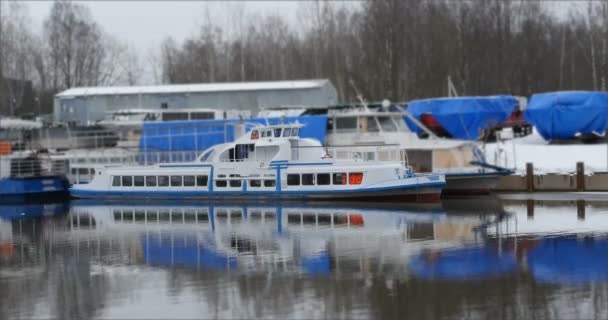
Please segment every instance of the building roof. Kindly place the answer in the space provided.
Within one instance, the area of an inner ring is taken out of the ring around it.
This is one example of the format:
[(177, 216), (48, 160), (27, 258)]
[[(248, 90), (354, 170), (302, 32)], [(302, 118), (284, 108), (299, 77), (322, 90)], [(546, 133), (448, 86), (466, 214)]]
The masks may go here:
[(91, 96), (100, 95), (120, 95), (143, 94), (156, 94), (189, 93), (222, 92), (247, 91), (274, 90), (305, 89), (311, 89), (323, 87), (330, 81), (326, 79), (315, 79), (311, 80), (278, 81), (258, 82), (230, 82), (210, 83), (188, 84), (159, 85), (153, 86), (124, 86), (102, 87), (79, 87), (66, 90), (57, 94), (56, 97)]

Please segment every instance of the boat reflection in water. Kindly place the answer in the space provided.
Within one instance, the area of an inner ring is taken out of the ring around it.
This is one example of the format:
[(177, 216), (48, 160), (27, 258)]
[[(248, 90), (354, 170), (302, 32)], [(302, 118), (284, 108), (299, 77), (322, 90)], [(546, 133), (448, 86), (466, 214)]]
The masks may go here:
[(228, 203), (104, 202), (74, 201), (62, 215), (60, 205), (36, 215), (21, 214), (22, 208), (5, 209), (0, 228), (0, 285), (7, 294), (0, 294), (0, 319), (21, 318), (99, 318), (114, 319), (137, 318), (402, 318), (404, 314), (415, 319), (464, 318), (549, 318), (558, 314), (566, 318), (608, 318), (608, 203), (497, 201), (493, 199), (457, 199), (429, 207), (396, 207), (385, 204), (343, 204), (332, 207), (310, 203)]
[(238, 270), (244, 272), (266, 272), (270, 271), (299, 272), (310, 274), (328, 274), (336, 270), (355, 269), (359, 271), (382, 270), (387, 268), (396, 272), (404, 272), (408, 258), (424, 250), (436, 250), (483, 243), (485, 226), (498, 220), (503, 215), (497, 214), (460, 216), (454, 217), (437, 207), (404, 210), (397, 208), (362, 208), (358, 206), (343, 206), (331, 207), (292, 203), (280, 206), (261, 204), (235, 205), (198, 203), (184, 204), (133, 202), (129, 203), (93, 202), (80, 200), (72, 203), (69, 220), (73, 229), (83, 229), (92, 231), (81, 236), (102, 239), (123, 239), (132, 246), (129, 252), (135, 260), (146, 265), (163, 266), (177, 266), (201, 269), (208, 268), (219, 270)]

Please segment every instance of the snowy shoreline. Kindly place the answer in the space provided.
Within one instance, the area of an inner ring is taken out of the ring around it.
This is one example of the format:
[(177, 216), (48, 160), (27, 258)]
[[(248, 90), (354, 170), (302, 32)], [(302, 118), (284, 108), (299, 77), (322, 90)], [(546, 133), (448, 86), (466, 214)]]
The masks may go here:
[(554, 145), (550, 144), (541, 137), (535, 129), (533, 133), (525, 137), (509, 140), (502, 142), (489, 143), (485, 145), (486, 155), (487, 161), (507, 168), (514, 169), (516, 174), (525, 174), (525, 169), (526, 163), (533, 163), (535, 173), (551, 173), (574, 174), (576, 171), (576, 162), (584, 162), (586, 174), (591, 174), (595, 172), (608, 172), (608, 144), (603, 143), (599, 144), (578, 144), (564, 145), (566, 144)]

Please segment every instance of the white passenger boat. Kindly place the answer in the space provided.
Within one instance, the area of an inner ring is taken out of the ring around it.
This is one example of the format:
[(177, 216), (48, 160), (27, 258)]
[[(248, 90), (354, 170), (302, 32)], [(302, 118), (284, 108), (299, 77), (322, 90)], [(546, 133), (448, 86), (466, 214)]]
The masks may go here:
[(364, 161), (360, 159), (337, 160), (332, 158), (317, 140), (298, 137), (302, 124), (283, 124), (271, 126), (257, 126), (234, 142), (217, 145), (203, 152), (194, 162), (157, 164), (152, 166), (109, 166), (97, 170), (95, 177), (90, 183), (73, 185), (71, 195), (78, 198), (134, 199), (151, 199), (262, 198), (297, 199), (355, 199), (370, 198), (378, 200), (388, 198), (400, 201), (430, 202), (439, 201), (441, 190), (445, 184), (444, 176), (436, 174), (415, 174), (406, 163), (395, 161)]

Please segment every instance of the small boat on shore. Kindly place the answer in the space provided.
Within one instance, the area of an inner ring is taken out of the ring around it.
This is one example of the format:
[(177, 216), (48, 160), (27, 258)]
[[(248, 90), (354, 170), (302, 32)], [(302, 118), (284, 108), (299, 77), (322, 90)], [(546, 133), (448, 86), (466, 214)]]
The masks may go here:
[(298, 137), (302, 124), (282, 124), (257, 126), (234, 142), (217, 145), (206, 150), (192, 163), (166, 163), (149, 166), (110, 166), (98, 169), (93, 180), (86, 184), (76, 184), (70, 190), (72, 196), (78, 198), (129, 199), (307, 199), (335, 200), (340, 199), (363, 199), (426, 202), (439, 201), (442, 188), (445, 184), (444, 176), (436, 174), (415, 174), (407, 163), (396, 161), (364, 161), (360, 159), (337, 160), (332, 158), (318, 140)]

